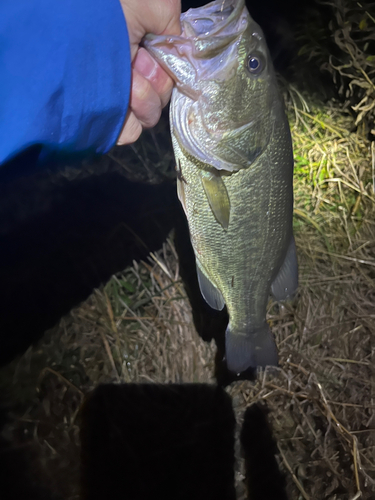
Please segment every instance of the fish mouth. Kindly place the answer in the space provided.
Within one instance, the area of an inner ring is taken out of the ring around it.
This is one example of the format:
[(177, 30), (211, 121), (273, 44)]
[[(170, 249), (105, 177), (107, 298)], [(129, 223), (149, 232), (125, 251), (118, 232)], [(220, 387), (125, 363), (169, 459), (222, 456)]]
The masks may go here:
[(199, 81), (209, 79), (226, 80), (229, 74), (233, 74), (237, 65), (236, 48), (236, 42), (240, 40), (248, 25), (252, 21), (245, 6), (245, 0), (216, 0), (202, 7), (190, 9), (181, 15), (181, 35), (158, 35), (148, 34), (144, 37), (142, 42), (144, 46), (159, 63), (175, 82), (180, 91), (193, 100), (197, 100), (201, 92)]
[[(189, 41), (193, 41), (195, 46), (195, 57), (211, 57), (212, 52), (218, 49), (222, 49), (233, 42), (233, 40), (242, 34), (246, 28), (248, 15), (245, 5), (245, 0), (216, 0), (204, 6), (190, 9), (181, 15), (180, 19), (181, 25), (181, 35), (168, 36), (148, 34), (144, 37), (143, 42), (146, 48), (152, 52), (153, 46), (163, 44), (167, 46), (175, 45)], [(208, 43), (204, 42), (209, 39)]]
[(227, 29), (233, 36), (233, 28), (232, 24), (237, 22), (245, 6), (244, 0), (217, 0), (197, 9), (190, 9), (185, 13), (181, 17), (182, 32), (184, 37), (200, 37), (204, 39), (205, 37), (218, 35), (225, 36)]

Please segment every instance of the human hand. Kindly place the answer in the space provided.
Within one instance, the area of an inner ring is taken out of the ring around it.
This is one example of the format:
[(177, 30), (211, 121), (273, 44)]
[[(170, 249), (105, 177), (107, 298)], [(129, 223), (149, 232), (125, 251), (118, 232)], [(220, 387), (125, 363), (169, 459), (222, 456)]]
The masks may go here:
[(146, 33), (178, 35), (181, 31), (180, 24), (181, 4), (180, 0), (120, 0), (126, 19), (130, 42), (132, 66), (132, 78), (129, 108), (122, 131), (118, 140), (117, 144), (122, 145), (129, 144), (136, 141), (139, 137), (143, 128), (153, 127), (159, 120), (162, 108), (168, 103), (172, 91), (173, 81), (147, 51), (139, 45)]

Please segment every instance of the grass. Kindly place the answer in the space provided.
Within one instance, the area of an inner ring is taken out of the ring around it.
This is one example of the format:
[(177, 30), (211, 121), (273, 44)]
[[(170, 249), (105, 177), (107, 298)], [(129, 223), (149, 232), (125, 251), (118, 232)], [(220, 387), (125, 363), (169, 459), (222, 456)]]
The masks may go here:
[(325, 1), (319, 0), (319, 4), (329, 11), (329, 19), (325, 19), (317, 8), (310, 12), (310, 22), (305, 24), (296, 37), (300, 47), (299, 52), (300, 56), (314, 62), (317, 69), (327, 72), (334, 82), (345, 108), (351, 112), (355, 118), (355, 126), (360, 125), (369, 137), (374, 141), (375, 135), (375, 128), (374, 124), (375, 114), (375, 59), (374, 55), (375, 47), (374, 33), (375, 29), (374, 4), (371, 0), (363, 0), (359, 2), (355, 0), (337, 0)]
[[(268, 316), (279, 347), (280, 367), (276, 372), (262, 372), (256, 382), (237, 382), (228, 387), (240, 422), (246, 407), (257, 401), (266, 401), (279, 448), (281, 465), (287, 476), (290, 499), (334, 498), (338, 499), (373, 498), (375, 490), (375, 395), (374, 354), (375, 316), (373, 308), (375, 296), (375, 232), (372, 147), (359, 130), (350, 133), (353, 118), (336, 102), (325, 106), (314, 104), (291, 88), (289, 92), (288, 107), (296, 159), (295, 192), (295, 231), (300, 271), (299, 295), (295, 303), (281, 306), (270, 301)], [(77, 457), (74, 452), (78, 446), (77, 411), (85, 393), (101, 382), (214, 382), (213, 374), (215, 347), (200, 340), (194, 328), (190, 308), (179, 273), (179, 264), (171, 237), (161, 250), (115, 276), (84, 303), (67, 315), (54, 330), (48, 333), (41, 343), (8, 368), (17, 387), (28, 385), (29, 408), (17, 423), (18, 431), (26, 427), (35, 435), (44, 466), (55, 479), (64, 473), (61, 464), (69, 459), (71, 471), (78, 470)], [(73, 480), (67, 487), (65, 498), (74, 498)], [(49, 423), (55, 422), (52, 435)]]

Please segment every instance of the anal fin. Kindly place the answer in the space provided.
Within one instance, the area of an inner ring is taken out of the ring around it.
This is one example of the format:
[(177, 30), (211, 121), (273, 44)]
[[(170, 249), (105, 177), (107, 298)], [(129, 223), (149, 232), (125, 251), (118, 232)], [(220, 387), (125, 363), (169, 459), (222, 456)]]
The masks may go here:
[(284, 261), (271, 287), (271, 293), (277, 301), (285, 301), (293, 297), (298, 287), (298, 265), (294, 237), (292, 236)]

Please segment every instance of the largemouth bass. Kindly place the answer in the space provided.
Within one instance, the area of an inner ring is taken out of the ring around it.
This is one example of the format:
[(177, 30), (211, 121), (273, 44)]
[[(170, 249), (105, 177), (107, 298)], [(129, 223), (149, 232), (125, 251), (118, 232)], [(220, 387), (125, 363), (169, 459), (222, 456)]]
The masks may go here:
[(296, 253), (292, 230), (293, 196), (293, 156), (290, 132), (272, 64), (261, 28), (250, 17), (243, 0), (218, 0), (199, 8), (189, 10), (181, 16), (182, 36), (146, 36), (144, 45), (176, 82), (170, 105), (170, 124), (178, 174), (178, 195), (188, 220), (191, 240), (195, 253), (199, 285), (204, 299), (212, 308), (221, 310), (226, 304), (230, 319), (226, 332), (226, 359), (228, 368), (235, 373), (259, 366), (277, 365), (278, 359), (275, 341), (266, 320), (266, 309), (270, 291), (277, 300), (285, 300), (295, 293), (298, 281)]

